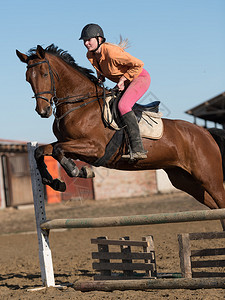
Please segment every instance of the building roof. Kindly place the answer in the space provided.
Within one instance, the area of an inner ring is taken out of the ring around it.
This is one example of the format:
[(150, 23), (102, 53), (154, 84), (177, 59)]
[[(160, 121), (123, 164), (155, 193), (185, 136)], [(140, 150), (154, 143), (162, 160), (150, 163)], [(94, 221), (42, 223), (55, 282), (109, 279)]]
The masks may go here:
[(0, 139), (0, 153), (10, 152), (13, 153), (23, 153), (27, 152), (27, 142), (14, 140)]
[(1, 144), (0, 142), (0, 153), (4, 153), (8, 152), (13, 153), (26, 153), (27, 151), (27, 145), (25, 144)]
[(208, 100), (197, 106), (190, 109), (185, 112), (186, 113), (195, 117), (208, 121), (210, 121), (224, 125), (225, 123), (225, 92), (223, 92), (215, 97)]

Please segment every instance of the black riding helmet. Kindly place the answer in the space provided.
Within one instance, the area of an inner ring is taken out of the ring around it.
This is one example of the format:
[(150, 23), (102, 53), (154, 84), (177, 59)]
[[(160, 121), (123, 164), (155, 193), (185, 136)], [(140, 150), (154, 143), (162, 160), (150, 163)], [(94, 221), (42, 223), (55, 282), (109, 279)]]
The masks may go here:
[[(104, 36), (104, 33), (101, 27), (97, 24), (87, 24), (82, 30), (80, 39), (78, 40), (87, 40), (92, 38), (96, 38), (98, 42), (98, 46), (94, 51), (94, 52), (99, 48), (101, 44), (103, 44), (106, 40)], [(99, 38), (100, 36), (103, 40), (100, 44), (99, 40)]]
[(82, 30), (80, 40), (83, 40), (92, 38), (97, 37), (102, 37), (105, 43), (105, 39), (103, 31), (101, 27), (97, 24), (87, 24)]

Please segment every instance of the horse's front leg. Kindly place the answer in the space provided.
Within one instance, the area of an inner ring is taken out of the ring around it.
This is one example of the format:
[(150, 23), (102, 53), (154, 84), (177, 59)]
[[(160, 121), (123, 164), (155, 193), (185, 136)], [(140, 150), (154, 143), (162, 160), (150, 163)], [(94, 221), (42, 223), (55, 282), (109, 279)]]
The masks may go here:
[(53, 179), (49, 172), (48, 173), (47, 167), (44, 161), (44, 156), (52, 156), (52, 154), (54, 143), (52, 144), (45, 145), (43, 146), (39, 146), (35, 151), (35, 158), (37, 165), (37, 167), (39, 171), (42, 178), (42, 183), (46, 185), (48, 185), (55, 190), (58, 191), (64, 192), (66, 189), (66, 185), (64, 182), (57, 178), (58, 179)]
[(91, 178), (95, 177), (95, 175), (91, 168), (87, 167), (89, 166), (83, 166), (79, 171), (79, 169), (74, 162), (70, 157), (68, 158), (65, 156), (64, 155), (60, 161), (61, 166), (63, 167), (66, 172), (68, 176), (73, 177), (87, 178)]
[(84, 138), (75, 140), (55, 144), (53, 150), (52, 156), (59, 162), (69, 176), (72, 177), (91, 178), (95, 176), (91, 168), (87, 166), (82, 167), (80, 171), (73, 160), (78, 158), (82, 160), (82, 158), (91, 162), (104, 155), (104, 146), (101, 146), (99, 142), (95, 142), (95, 141)]

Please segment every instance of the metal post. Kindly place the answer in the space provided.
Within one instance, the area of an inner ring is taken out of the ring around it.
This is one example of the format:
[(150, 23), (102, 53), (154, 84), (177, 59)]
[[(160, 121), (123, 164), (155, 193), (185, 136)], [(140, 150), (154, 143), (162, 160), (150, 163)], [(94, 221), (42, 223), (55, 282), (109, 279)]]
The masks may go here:
[(49, 244), (49, 235), (47, 230), (41, 230), (40, 224), (46, 221), (45, 207), (44, 198), (44, 186), (43, 186), (40, 174), (37, 168), (36, 162), (34, 156), (34, 152), (38, 145), (37, 142), (27, 143), (28, 152), (28, 156), (29, 160), (31, 177), (33, 194), (35, 214), (36, 218), (36, 223), (38, 240), (39, 248), (39, 257), (41, 272), (42, 281), (44, 286), (48, 287), (52, 286), (55, 287), (55, 283), (53, 267), (52, 258), (51, 252)]

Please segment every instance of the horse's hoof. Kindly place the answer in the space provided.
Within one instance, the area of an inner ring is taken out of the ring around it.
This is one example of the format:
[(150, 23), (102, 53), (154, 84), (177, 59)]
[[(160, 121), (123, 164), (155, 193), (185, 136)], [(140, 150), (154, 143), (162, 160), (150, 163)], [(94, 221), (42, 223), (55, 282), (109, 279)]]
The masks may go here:
[(94, 178), (95, 176), (95, 174), (91, 168), (86, 166), (83, 166), (80, 171), (78, 177), (83, 178)]
[(66, 186), (65, 182), (62, 181), (58, 179), (54, 179), (51, 185), (52, 189), (53, 189), (57, 191), (64, 192), (66, 190)]

